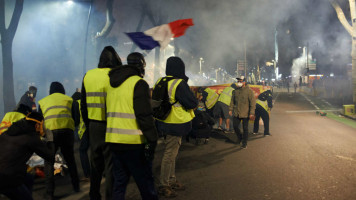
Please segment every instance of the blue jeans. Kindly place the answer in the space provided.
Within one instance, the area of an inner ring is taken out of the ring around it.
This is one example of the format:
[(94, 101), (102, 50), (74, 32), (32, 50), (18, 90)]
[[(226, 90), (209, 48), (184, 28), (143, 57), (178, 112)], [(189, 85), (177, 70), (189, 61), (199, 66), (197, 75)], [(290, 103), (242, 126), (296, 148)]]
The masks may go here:
[(114, 178), (113, 199), (118, 200), (124, 200), (125, 196), (126, 188), (129, 181), (130, 176), (132, 175), (137, 185), (143, 200), (158, 200), (157, 192), (154, 186), (154, 180), (152, 172), (152, 161), (147, 161), (144, 154), (144, 150), (142, 146), (142, 149), (137, 149), (122, 151), (112, 152), (113, 162), (113, 174)]

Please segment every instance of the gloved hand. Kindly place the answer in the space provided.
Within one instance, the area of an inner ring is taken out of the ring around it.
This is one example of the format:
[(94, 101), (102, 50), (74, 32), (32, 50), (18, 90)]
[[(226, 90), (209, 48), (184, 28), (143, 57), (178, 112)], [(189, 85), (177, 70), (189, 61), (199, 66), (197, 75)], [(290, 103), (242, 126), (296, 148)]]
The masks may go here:
[(53, 142), (53, 132), (51, 130), (47, 129), (45, 129), (45, 133), (47, 142)]
[(144, 153), (147, 161), (153, 161), (154, 157), (155, 150), (157, 145), (157, 142), (151, 142), (146, 144), (145, 143)]

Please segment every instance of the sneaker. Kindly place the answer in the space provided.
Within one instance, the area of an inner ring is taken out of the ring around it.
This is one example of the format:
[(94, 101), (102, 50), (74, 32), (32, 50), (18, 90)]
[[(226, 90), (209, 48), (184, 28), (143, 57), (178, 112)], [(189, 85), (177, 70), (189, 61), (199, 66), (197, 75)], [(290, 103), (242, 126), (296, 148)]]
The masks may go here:
[(264, 134), (264, 136), (273, 136), (270, 134)]
[(207, 137), (204, 141), (204, 144), (208, 144), (209, 140)]
[(185, 190), (185, 186), (179, 182), (177, 180), (176, 182), (171, 184), (171, 188), (174, 190)]
[(247, 148), (247, 144), (242, 144), (241, 148), (244, 149), (246, 149)]
[(251, 133), (254, 135), (255, 135), (259, 134), (256, 132)]
[(223, 129), (220, 125), (217, 129), (223, 131)]
[(158, 190), (158, 194), (161, 196), (168, 198), (172, 198), (177, 196), (177, 193), (169, 186), (160, 186)]

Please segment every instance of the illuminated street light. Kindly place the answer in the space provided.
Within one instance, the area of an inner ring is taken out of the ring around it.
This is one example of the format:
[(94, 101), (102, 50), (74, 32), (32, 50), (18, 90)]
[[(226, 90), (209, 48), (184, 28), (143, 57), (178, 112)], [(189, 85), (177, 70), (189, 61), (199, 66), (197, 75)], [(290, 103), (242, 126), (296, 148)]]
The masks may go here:
[(200, 74), (201, 76), (202, 72), (202, 63), (204, 63), (204, 61), (202, 57), (200, 57), (199, 61), (200, 67), (199, 75)]

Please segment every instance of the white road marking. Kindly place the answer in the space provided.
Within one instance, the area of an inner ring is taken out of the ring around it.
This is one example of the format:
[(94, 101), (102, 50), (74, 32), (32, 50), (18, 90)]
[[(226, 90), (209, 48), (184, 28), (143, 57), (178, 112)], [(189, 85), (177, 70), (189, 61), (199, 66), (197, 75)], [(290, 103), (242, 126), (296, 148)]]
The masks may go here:
[(346, 160), (352, 161), (356, 161), (356, 160), (352, 158), (339, 155), (336, 155), (337, 158), (340, 158)]
[[(284, 111), (287, 113), (305, 113), (314, 112), (321, 111), (319, 109), (317, 110), (302, 110), (288, 111)], [(334, 110), (324, 110), (322, 111), (329, 112), (333, 112), (340, 111), (340, 109), (336, 109)]]

